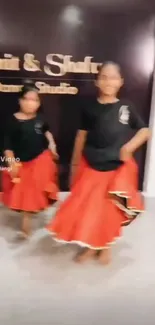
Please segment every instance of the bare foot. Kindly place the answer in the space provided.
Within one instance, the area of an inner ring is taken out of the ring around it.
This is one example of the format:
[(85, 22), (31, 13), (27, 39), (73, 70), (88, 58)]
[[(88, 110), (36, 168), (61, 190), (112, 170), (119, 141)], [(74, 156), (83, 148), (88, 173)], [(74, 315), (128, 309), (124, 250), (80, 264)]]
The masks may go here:
[(102, 250), (97, 250), (94, 257), (96, 259), (98, 259), (100, 255), (101, 251)]
[(75, 262), (82, 263), (95, 256), (96, 252), (96, 251), (91, 249), (88, 249), (84, 250), (84, 251), (77, 254), (74, 259)]
[(27, 240), (29, 236), (27, 235), (29, 234), (24, 233), (26, 232), (20, 231), (17, 233), (16, 240), (22, 241)]
[(111, 251), (108, 247), (107, 249), (104, 249), (104, 250), (100, 252), (99, 257), (98, 259), (100, 263), (106, 265), (110, 264), (111, 260)]

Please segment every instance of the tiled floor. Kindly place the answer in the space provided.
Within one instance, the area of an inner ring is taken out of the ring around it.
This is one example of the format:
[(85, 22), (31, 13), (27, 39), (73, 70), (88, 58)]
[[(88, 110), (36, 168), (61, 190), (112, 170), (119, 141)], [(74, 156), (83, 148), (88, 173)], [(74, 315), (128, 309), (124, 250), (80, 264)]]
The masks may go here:
[[(113, 248), (113, 263), (107, 267), (100, 266), (94, 261), (90, 262), (85, 265), (76, 265), (71, 259), (77, 247), (69, 246), (57, 246), (43, 229), (43, 215), (34, 221), (34, 233), (29, 242), (18, 245), (13, 241), (16, 230), (20, 221), (20, 216), (15, 213), (10, 212), (2, 207), (0, 209), (0, 322), (1, 325), (95, 325), (112, 325), (116, 324), (121, 325), (136, 325), (143, 324), (153, 325), (155, 322), (155, 219), (153, 213), (153, 200), (147, 206), (148, 211), (131, 225), (124, 230), (124, 236), (120, 242)], [(54, 212), (54, 209), (48, 209), (44, 222), (47, 222)]]

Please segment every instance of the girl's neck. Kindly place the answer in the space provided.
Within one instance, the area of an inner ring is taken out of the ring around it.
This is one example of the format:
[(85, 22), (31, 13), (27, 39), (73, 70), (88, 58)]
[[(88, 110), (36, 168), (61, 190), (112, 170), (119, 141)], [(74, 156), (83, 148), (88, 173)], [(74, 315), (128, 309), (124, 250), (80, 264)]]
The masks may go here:
[(117, 97), (113, 96), (100, 95), (97, 100), (99, 100), (97, 101), (101, 104), (106, 104), (115, 103), (119, 101), (119, 99)]
[(15, 116), (16, 117), (20, 119), (27, 120), (35, 118), (36, 114), (36, 113), (31, 114), (27, 114), (21, 111), (18, 112), (14, 114)]

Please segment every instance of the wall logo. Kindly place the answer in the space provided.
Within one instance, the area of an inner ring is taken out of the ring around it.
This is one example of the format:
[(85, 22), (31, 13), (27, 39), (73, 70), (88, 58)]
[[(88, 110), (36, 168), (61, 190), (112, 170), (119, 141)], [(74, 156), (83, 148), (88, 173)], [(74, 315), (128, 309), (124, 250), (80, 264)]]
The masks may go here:
[[(31, 73), (41, 72), (51, 77), (62, 77), (69, 73), (76, 74), (97, 74), (99, 68), (102, 64), (94, 61), (94, 56), (87, 56), (82, 59), (84, 60), (75, 61), (72, 55), (55, 54), (51, 53), (46, 55), (46, 63), (42, 65), (40, 61), (38, 61), (34, 54), (30, 53), (25, 53), (23, 59), (22, 63), (22, 59), (11, 54), (4, 53), (4, 57), (0, 57), (0, 71), (17, 71), (24, 70)], [(75, 95), (78, 93), (79, 89), (67, 82), (61, 81), (59, 85), (52, 85), (43, 81), (36, 81), (36, 85), (39, 90), (39, 94), (58, 94)], [(0, 92), (9, 93), (13, 93), (20, 92), (22, 85), (8, 84), (0, 83)], [(34, 81), (38, 77), (33, 77)]]

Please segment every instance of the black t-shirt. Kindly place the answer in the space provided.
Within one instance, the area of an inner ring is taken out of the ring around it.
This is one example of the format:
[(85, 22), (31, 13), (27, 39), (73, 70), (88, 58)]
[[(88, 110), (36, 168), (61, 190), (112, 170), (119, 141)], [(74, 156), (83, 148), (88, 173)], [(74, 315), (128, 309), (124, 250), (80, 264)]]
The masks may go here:
[(95, 100), (91, 104), (86, 106), (82, 110), (79, 129), (88, 131), (87, 137), (83, 153), (84, 156), (92, 168), (102, 171), (114, 170), (118, 168), (122, 163), (120, 160), (120, 150), (123, 145), (131, 138), (131, 130), (137, 131), (146, 126), (142, 119), (137, 113), (133, 105), (125, 101), (121, 100), (115, 103), (109, 104), (101, 104)]
[(13, 115), (10, 120), (7, 126), (4, 139), (4, 145), (3, 147), (4, 151), (7, 150), (11, 150), (14, 152), (15, 158), (19, 158), (21, 162), (22, 161), (29, 161), (35, 158), (41, 154), (42, 152), (48, 148), (48, 142), (45, 136), (45, 132), (49, 130), (49, 128), (47, 124), (44, 120), (42, 115), (38, 114), (37, 116), (31, 119), (27, 120), (20, 120), (18, 119)]

